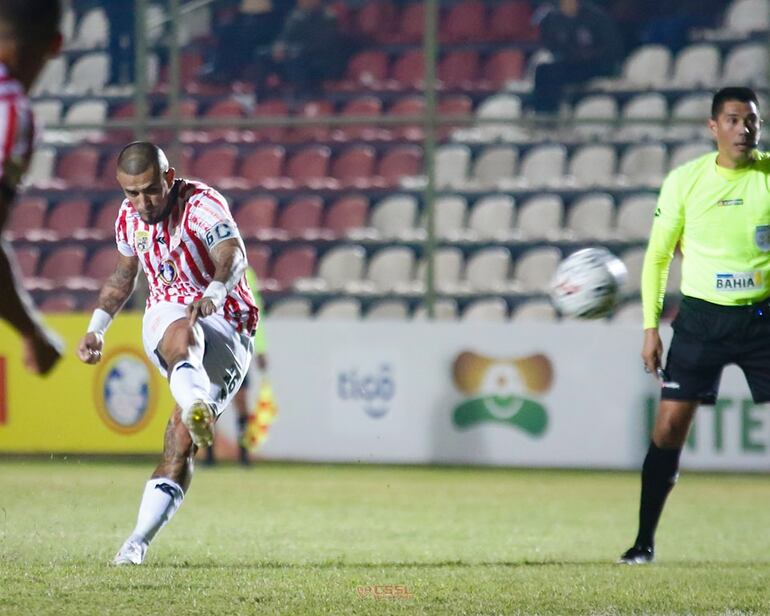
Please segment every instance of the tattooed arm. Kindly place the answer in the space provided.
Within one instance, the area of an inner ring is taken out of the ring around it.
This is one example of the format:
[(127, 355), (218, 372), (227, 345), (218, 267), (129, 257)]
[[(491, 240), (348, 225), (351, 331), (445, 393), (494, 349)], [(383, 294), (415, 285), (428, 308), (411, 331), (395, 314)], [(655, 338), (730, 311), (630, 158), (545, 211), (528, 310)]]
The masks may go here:
[(245, 273), (247, 263), (240, 239), (228, 239), (216, 245), (210, 250), (210, 255), (215, 267), (214, 278), (201, 299), (196, 301), (189, 305), (187, 311), (191, 324), (195, 324), (196, 318), (209, 316), (215, 312), (224, 302), (227, 295), (237, 284)]
[(135, 287), (139, 264), (138, 258), (134, 256), (127, 256), (120, 254), (116, 270), (108, 279), (103, 286), (99, 296), (98, 307), (94, 312), (86, 334), (81, 340), (78, 347), (78, 356), (84, 363), (94, 364), (101, 360), (104, 338), (104, 334), (112, 318), (118, 313), (130, 296)]

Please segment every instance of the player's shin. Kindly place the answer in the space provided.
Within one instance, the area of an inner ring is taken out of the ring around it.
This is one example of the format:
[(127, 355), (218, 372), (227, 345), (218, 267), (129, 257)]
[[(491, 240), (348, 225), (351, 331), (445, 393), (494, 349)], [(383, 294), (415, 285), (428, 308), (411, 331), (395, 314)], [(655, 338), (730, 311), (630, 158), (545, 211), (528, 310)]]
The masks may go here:
[(195, 358), (191, 358), (178, 362), (172, 369), (169, 380), (169, 384), (172, 395), (181, 409), (188, 409), (197, 401), (211, 402), (210, 395), (211, 382), (200, 361)]
[(137, 523), (131, 537), (148, 544), (160, 530), (173, 516), (183, 501), (184, 491), (177, 483), (167, 478), (153, 478), (148, 481), (145, 487), (137, 518)]
[(639, 531), (635, 544), (641, 546), (654, 547), (654, 535), (667, 497), (677, 480), (681, 449), (666, 449), (657, 447), (652, 441), (642, 468), (642, 485), (639, 518)]

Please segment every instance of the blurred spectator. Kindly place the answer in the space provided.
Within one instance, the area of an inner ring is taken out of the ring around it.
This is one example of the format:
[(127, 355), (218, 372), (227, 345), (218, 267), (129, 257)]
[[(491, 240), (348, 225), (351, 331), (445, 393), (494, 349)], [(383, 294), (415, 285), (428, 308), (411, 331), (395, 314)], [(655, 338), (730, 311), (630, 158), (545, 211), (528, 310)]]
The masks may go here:
[(108, 50), (110, 58), (110, 84), (119, 85), (133, 83), (135, 75), (135, 52), (134, 48), (135, 32), (135, 13), (133, 3), (126, 0), (109, 0), (102, 5), (109, 24)]
[(249, 79), (254, 77), (256, 70), (253, 65), (256, 50), (261, 47), (270, 46), (280, 31), (285, 18), (290, 9), (290, 2), (283, 0), (229, 0), (221, 3), (215, 14), (214, 36), (216, 43), (209, 61), (203, 69), (202, 76), (206, 80), (224, 83), (237, 79)]
[(560, 0), (558, 8), (548, 5), (541, 7), (534, 17), (540, 28), (542, 42), (555, 58), (553, 62), (541, 64), (536, 68), (534, 90), (534, 107), (537, 112), (550, 113), (557, 112), (565, 85), (580, 84), (594, 77), (613, 74), (618, 70), (623, 54), (621, 37), (616, 26), (605, 11), (590, 2), (579, 0)]
[(339, 77), (344, 67), (346, 42), (340, 32), (335, 14), (324, 6), (323, 0), (297, 0), (297, 6), (288, 18), (271, 51), (273, 66), (297, 93), (311, 93), (318, 90), (324, 80)]

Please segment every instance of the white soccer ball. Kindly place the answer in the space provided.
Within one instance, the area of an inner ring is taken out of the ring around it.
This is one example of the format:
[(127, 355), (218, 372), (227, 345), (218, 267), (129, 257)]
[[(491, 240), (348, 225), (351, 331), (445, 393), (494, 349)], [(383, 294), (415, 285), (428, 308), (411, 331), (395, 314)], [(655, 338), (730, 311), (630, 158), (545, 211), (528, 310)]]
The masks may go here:
[(552, 279), (549, 292), (551, 300), (558, 312), (565, 316), (584, 319), (595, 319), (604, 317), (611, 313), (620, 299), (621, 291), (627, 276), (627, 270), (623, 262), (606, 249), (601, 247), (593, 247), (580, 250), (570, 255), (559, 264)]

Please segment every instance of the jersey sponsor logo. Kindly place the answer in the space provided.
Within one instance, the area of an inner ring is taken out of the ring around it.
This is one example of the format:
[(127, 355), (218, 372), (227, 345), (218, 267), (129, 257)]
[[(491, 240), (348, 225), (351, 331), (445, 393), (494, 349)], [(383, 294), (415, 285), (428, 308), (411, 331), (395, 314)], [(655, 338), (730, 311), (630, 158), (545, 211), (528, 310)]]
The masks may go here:
[(134, 235), (135, 240), (135, 244), (137, 252), (147, 252), (150, 247), (150, 236), (149, 232), (142, 230), (137, 230)]
[(167, 285), (171, 285), (175, 281), (177, 277), (177, 269), (175, 264), (170, 260), (165, 260), (159, 265), (158, 272), (160, 278), (163, 283)]
[(755, 243), (759, 249), (766, 252), (770, 250), (770, 225), (759, 225), (755, 227)]
[(759, 288), (762, 284), (762, 274), (759, 270), (754, 272), (728, 273), (717, 273), (715, 280), (715, 289), (719, 291), (736, 291), (751, 290)]
[(717, 202), (717, 206), (734, 206), (743, 205), (743, 198), (736, 198), (734, 199), (724, 199)]

